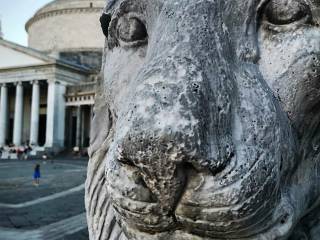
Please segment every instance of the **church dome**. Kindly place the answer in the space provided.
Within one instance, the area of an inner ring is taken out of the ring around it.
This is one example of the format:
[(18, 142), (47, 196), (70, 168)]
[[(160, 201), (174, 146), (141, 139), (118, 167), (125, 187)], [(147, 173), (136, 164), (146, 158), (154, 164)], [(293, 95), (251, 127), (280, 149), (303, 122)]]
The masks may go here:
[(56, 0), (49, 3), (37, 11), (33, 17), (26, 23), (26, 30), (28, 33), (28, 41), (29, 47), (51, 54), (56, 54), (70, 52), (101, 51), (104, 44), (104, 37), (100, 29), (99, 17), (105, 4), (105, 0)]
[(36, 14), (34, 15), (37, 15), (50, 12), (53, 11), (68, 9), (76, 9), (80, 8), (85, 9), (90, 8), (94, 8), (98, 7), (100, 9), (104, 7), (105, 1), (103, 0), (55, 0), (45, 5), (45, 6), (38, 10)]

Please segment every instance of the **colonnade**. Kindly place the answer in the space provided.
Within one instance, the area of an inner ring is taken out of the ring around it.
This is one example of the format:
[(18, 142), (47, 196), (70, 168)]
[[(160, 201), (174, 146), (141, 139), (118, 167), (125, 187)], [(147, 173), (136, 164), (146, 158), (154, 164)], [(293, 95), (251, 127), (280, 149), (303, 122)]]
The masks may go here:
[[(59, 100), (56, 93), (57, 89), (57, 82), (53, 81), (48, 81), (47, 110), (47, 118), (46, 141), (46, 145), (51, 146), (54, 142), (54, 136), (57, 134), (53, 131), (60, 131), (60, 129), (56, 127), (57, 123), (55, 110), (64, 108), (64, 106), (56, 106), (59, 104)], [(14, 83), (15, 89), (15, 104), (14, 109), (13, 132), (13, 144), (16, 146), (21, 146), (23, 139), (22, 135), (23, 133), (23, 127), (28, 127), (23, 125), (24, 119), (23, 115), (24, 111), (24, 87), (22, 82), (18, 82)], [(39, 129), (40, 107), (40, 88), (39, 81), (31, 81), (32, 87), (30, 128), (29, 141), (32, 146), (38, 146)], [(0, 146), (3, 147), (6, 145), (6, 141), (8, 137), (8, 132), (13, 129), (7, 129), (8, 127), (9, 113), (8, 84), (4, 83), (1, 86), (0, 109)], [(61, 123), (59, 125), (63, 126)]]
[[(90, 133), (91, 118), (93, 109), (92, 106), (88, 105), (76, 105), (71, 107), (75, 110), (75, 114), (76, 119), (75, 126), (75, 135), (74, 133), (75, 138), (74, 147), (82, 148), (84, 147), (88, 147), (87, 143), (86, 143), (88, 135), (87, 135), (89, 131)], [(72, 135), (74, 134), (70, 134), (70, 138)]]
[[(27, 140), (31, 146), (37, 147), (45, 142), (43, 147), (53, 149), (64, 147), (65, 139), (65, 134), (68, 136), (69, 145), (74, 138), (73, 146), (82, 147), (86, 147), (89, 135), (91, 121), (92, 109), (92, 105), (85, 102), (80, 102), (76, 104), (72, 105), (66, 110), (66, 86), (56, 81), (42, 81), (47, 83), (46, 108), (46, 129), (40, 129), (45, 127), (40, 125), (43, 120), (40, 114), (45, 114), (40, 111), (40, 99), (43, 94), (41, 81), (36, 81), (26, 82), (6, 83), (0, 84), (0, 147), (5, 147), (7, 143), (12, 143), (16, 146), (21, 146)], [(75, 126), (68, 125), (68, 129), (65, 131), (65, 112), (68, 111), (68, 116), (72, 118), (76, 117)], [(26, 105), (25, 100), (31, 98), (31, 111), (27, 113), (28, 119), (30, 116), (30, 120), (26, 121), (26, 116), (23, 114), (27, 112), (24, 108)], [(26, 84), (32, 84), (32, 92), (28, 85)], [(27, 98), (25, 94), (31, 94)], [(28, 122), (28, 126), (25, 126), (26, 122)]]
[[(24, 109), (24, 88), (22, 82), (18, 82), (14, 84), (15, 86), (15, 102), (14, 113), (13, 136), (13, 144), (16, 146), (22, 146), (23, 115)], [(39, 117), (40, 107), (40, 87), (38, 81), (31, 81), (32, 87), (31, 119), (30, 130), (30, 144), (34, 145), (38, 145)], [(8, 105), (9, 107), (8, 94), (8, 84), (5, 83), (1, 85), (0, 111), (0, 146), (5, 146), (8, 135), (8, 130), (12, 129), (7, 129), (8, 125), (9, 115), (8, 117), (9, 112)]]

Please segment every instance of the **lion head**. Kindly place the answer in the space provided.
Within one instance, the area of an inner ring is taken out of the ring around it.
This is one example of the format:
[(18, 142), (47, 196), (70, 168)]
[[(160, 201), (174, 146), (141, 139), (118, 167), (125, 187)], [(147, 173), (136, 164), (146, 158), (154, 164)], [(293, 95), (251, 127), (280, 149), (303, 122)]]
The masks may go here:
[(232, 1), (210, 0), (114, 0), (108, 2), (101, 19), (102, 30), (106, 36), (105, 54), (103, 60), (103, 77), (98, 87), (93, 122), (86, 196), (89, 228), (91, 239), (147, 239), (286, 239), (290, 236), (312, 238), (312, 229), (317, 226), (319, 193), (319, 160), (320, 40), (320, 2), (313, 0), (236, 0)]

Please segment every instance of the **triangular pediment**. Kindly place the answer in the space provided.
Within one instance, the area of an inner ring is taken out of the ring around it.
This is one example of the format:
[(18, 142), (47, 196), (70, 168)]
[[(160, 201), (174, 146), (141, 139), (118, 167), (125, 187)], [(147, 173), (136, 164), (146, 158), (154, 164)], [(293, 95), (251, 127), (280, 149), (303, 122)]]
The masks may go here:
[(22, 46), (16, 44), (2, 39), (0, 39), (0, 69), (15, 68), (40, 65), (46, 64), (54, 62), (54, 60), (44, 54), (32, 49)]

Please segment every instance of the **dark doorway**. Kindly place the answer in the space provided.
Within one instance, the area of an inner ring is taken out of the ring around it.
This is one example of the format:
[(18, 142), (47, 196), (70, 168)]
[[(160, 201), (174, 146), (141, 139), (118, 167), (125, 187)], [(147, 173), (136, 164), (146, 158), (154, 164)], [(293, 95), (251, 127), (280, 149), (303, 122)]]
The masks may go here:
[(6, 144), (8, 145), (13, 143), (13, 132), (14, 124), (14, 120), (15, 119), (11, 118), (9, 120), (9, 128), (7, 130), (7, 135)]
[(72, 146), (76, 146), (76, 132), (77, 118), (76, 116), (72, 116), (72, 140), (71, 142)]
[(38, 138), (39, 146), (43, 146), (45, 144), (46, 138), (46, 115), (44, 114), (42, 115), (40, 115), (39, 120), (39, 136)]

